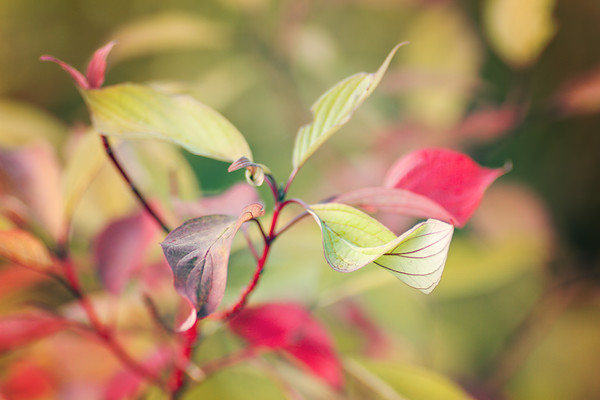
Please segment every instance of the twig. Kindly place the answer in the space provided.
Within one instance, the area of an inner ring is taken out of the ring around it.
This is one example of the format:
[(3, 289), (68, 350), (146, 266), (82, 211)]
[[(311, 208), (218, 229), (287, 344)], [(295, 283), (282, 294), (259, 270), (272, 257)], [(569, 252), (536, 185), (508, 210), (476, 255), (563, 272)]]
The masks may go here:
[(147, 202), (144, 197), (133, 182), (128, 175), (124, 170), (117, 159), (113, 149), (105, 135), (101, 135), (101, 139), (104, 146), (106, 152), (113, 164), (117, 169), (122, 177), (128, 185), (130, 189), (144, 208), (155, 220), (160, 226), (164, 232), (168, 234), (171, 231), (168, 227), (153, 209)]

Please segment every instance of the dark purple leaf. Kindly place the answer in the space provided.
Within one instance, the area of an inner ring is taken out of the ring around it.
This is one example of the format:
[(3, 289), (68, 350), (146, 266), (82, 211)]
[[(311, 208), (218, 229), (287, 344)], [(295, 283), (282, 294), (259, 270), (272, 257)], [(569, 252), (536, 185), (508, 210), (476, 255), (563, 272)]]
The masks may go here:
[(236, 232), (243, 223), (264, 214), (264, 210), (260, 204), (252, 204), (244, 209), (238, 218), (230, 216), (220, 215), (205, 216), (188, 221), (170, 233), (161, 244), (166, 258), (173, 272), (176, 290), (193, 304), (197, 312), (198, 317), (202, 318), (214, 312), (224, 296), (227, 274), (227, 267), (231, 245)]

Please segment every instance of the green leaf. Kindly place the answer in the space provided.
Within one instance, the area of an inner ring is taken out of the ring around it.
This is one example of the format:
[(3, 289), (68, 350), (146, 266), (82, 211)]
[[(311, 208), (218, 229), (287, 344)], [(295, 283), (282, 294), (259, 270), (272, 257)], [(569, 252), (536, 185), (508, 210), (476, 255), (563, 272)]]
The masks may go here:
[(94, 126), (101, 134), (120, 136), (124, 138), (156, 138), (177, 144), (194, 154), (224, 161), (232, 162), (244, 156), (252, 161), (252, 155), (247, 143), (239, 131), (226, 119), (216, 111), (188, 96), (178, 95), (169, 95), (146, 86), (127, 83), (94, 90), (80, 90), (89, 108)]
[(354, 271), (372, 262), (384, 268), (410, 286), (420, 290), (425, 293), (430, 293), (440, 281), (453, 231), (453, 225), (432, 219), (418, 224), (398, 237), (381, 223), (355, 208), (343, 204), (329, 203), (313, 205), (307, 210), (318, 222), (322, 232), (324, 253), (327, 261), (332, 268), (341, 272), (349, 272)]
[(314, 117), (312, 123), (302, 126), (297, 134), (293, 154), (293, 169), (299, 169), (312, 154), (343, 125), (348, 122), (354, 112), (376, 88), (388, 67), (391, 60), (397, 49), (406, 43), (401, 43), (394, 47), (378, 70), (374, 73), (359, 73), (351, 76), (340, 82), (323, 94), (311, 107)]

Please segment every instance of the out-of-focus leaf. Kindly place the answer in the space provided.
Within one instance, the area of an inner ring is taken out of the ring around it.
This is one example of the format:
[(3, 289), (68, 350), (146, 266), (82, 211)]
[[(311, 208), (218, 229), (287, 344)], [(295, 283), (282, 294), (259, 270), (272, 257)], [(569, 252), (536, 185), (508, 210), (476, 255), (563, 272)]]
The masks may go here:
[(527, 1), (515, 0), (487, 0), (484, 5), (484, 18), (486, 30), (494, 47), (501, 57), (514, 67), (520, 68), (528, 66), (535, 62), (542, 51), (555, 34), (557, 28), (553, 18), (553, 11), (555, 4), (555, 0), (531, 0)]
[(370, 96), (381, 80), (398, 48), (404, 44), (398, 44), (389, 54), (379, 69), (374, 73), (358, 73), (338, 83), (319, 98), (311, 107), (314, 116), (313, 122), (300, 128), (296, 138), (293, 153), (293, 169), (299, 169), (312, 154), (343, 125), (348, 122), (355, 110)]
[(113, 62), (120, 62), (127, 59), (168, 51), (191, 49), (212, 49), (222, 47), (228, 43), (229, 37), (226, 27), (216, 22), (189, 13), (169, 12), (164, 12), (153, 15), (128, 22), (109, 35), (119, 43), (113, 53)]
[(0, 393), (4, 396), (3, 399), (8, 399), (31, 400), (57, 398), (55, 378), (49, 370), (43, 368), (32, 360), (20, 360), (7, 366), (6, 371), (0, 384)]
[(398, 237), (375, 219), (356, 209), (342, 204), (330, 203), (310, 206), (308, 210), (315, 218), (321, 227), (325, 257), (330, 266), (337, 271), (346, 272), (354, 271), (372, 262), (384, 268), (410, 286), (418, 289), (425, 293), (431, 293), (441, 278), (453, 231), (453, 225), (431, 219), (416, 225), (405, 233)]
[(425, 149), (413, 152), (401, 158), (390, 168), (384, 181), (384, 187), (403, 189), (426, 197), (442, 206), (452, 218), (450, 222), (460, 227), (466, 223), (480, 202), (485, 190), (494, 180), (506, 172), (506, 169), (490, 169), (481, 167), (465, 154), (445, 149)]
[(0, 194), (14, 196), (26, 204), (31, 213), (29, 224), (40, 224), (51, 234), (54, 239), (59, 239), (64, 233), (64, 222), (62, 208), (62, 198), (60, 190), (60, 170), (58, 162), (52, 149), (48, 144), (43, 142), (30, 145), (24, 148), (8, 150), (0, 148)]
[[(481, 46), (477, 39), (477, 33), (473, 31), (468, 20), (464, 16), (464, 11), (453, 1), (433, 7), (423, 7), (419, 13), (410, 18), (407, 31), (402, 35), (413, 44), (399, 54), (402, 80), (396, 87), (402, 101), (400, 110), (407, 119), (429, 127), (438, 128), (449, 128), (459, 121), (472, 98), (472, 93), (479, 83), (478, 72), (482, 62)], [(397, 71), (390, 71), (391, 76)]]
[(424, 368), (399, 364), (394, 364), (387, 362), (357, 361), (351, 360), (345, 363), (346, 369), (355, 380), (360, 384), (370, 386), (373, 391), (372, 395), (378, 395), (388, 399), (399, 399), (422, 400), (436, 399), (453, 400), (473, 400), (464, 390), (447, 378)]
[(61, 142), (66, 132), (66, 127), (53, 117), (39, 109), (35, 108), (28, 104), (18, 102), (6, 99), (0, 99), (0, 121), (2, 121), (0, 128), (0, 144), (3, 146), (22, 146), (30, 144), (34, 141), (46, 140), (56, 147)]
[(568, 115), (590, 114), (595, 113), (600, 111), (600, 67), (596, 67), (595, 69), (571, 80), (562, 87), (557, 96), (557, 100), (558, 105), (563, 112)]
[[(104, 399), (109, 400), (119, 400), (136, 398), (141, 388), (146, 382), (144, 378), (138, 373), (130, 369), (124, 369), (115, 374), (110, 380), (104, 391)], [(158, 376), (160, 376), (162, 371), (172, 362), (173, 355), (169, 348), (158, 348), (151, 355), (141, 362), (144, 367)]]
[(126, 138), (156, 138), (177, 144), (194, 154), (231, 162), (243, 157), (253, 158), (247, 143), (241, 134), (228, 120), (211, 108), (188, 96), (172, 96), (142, 85), (134, 84), (121, 84), (95, 90), (82, 90), (81, 92), (89, 108), (95, 129), (102, 134), (119, 136)]
[(205, 216), (188, 221), (171, 232), (161, 244), (166, 258), (173, 271), (176, 290), (183, 296), (190, 300), (195, 307), (200, 318), (204, 317), (210, 314), (216, 309), (223, 297), (227, 278), (227, 267), (231, 245), (235, 234), (243, 223), (264, 214), (264, 210), (260, 204), (254, 204), (245, 208), (239, 217), (220, 215)]
[(13, 349), (19, 348), (32, 342), (53, 334), (65, 328), (65, 322), (54, 317), (37, 312), (24, 312), (0, 317), (0, 325), (3, 329), (0, 329), (0, 353)]
[(104, 286), (111, 294), (119, 294), (124, 288), (129, 278), (142, 264), (144, 256), (150, 246), (155, 243), (154, 240), (160, 229), (155, 220), (146, 212), (142, 211), (134, 215), (114, 221), (103, 230), (95, 241), (94, 252), (97, 263), (97, 270)]
[(334, 199), (335, 202), (357, 206), (362, 208), (369, 212), (374, 212), (378, 211), (396, 213), (421, 218), (433, 218), (449, 222), (453, 222), (454, 218), (444, 208), (434, 201), (425, 196), (403, 189), (384, 187), (372, 187), (370, 188), (362, 188), (339, 196)]
[(209, 196), (201, 198), (195, 202), (184, 202), (175, 200), (176, 211), (180, 216), (187, 217), (195, 217), (214, 214), (235, 215), (239, 215), (248, 204), (259, 202), (258, 194), (255, 188), (245, 183), (241, 182), (231, 187), (221, 194), (214, 196)]
[(0, 257), (5, 258), (14, 263), (36, 269), (48, 269), (52, 264), (52, 260), (49, 252), (45, 245), (37, 238), (28, 232), (17, 229), (0, 230)]
[(332, 342), (324, 328), (316, 321), (304, 307), (293, 303), (273, 303), (244, 309), (234, 318), (230, 321), (229, 326), (234, 332), (248, 341), (251, 346), (283, 350), (304, 364), (314, 374), (336, 388), (342, 387), (343, 379), (340, 362), (334, 352)]
[(3, 298), (22, 291), (26, 291), (31, 287), (47, 279), (45, 276), (37, 272), (26, 269), (19, 265), (7, 265), (0, 269), (0, 302), (4, 302)]
[(83, 194), (106, 161), (106, 156), (103, 152), (99, 137), (91, 132), (85, 132), (85, 133), (74, 136), (72, 144), (62, 178), (62, 184), (64, 203), (64, 212), (67, 220), (69, 221), (77, 205)]

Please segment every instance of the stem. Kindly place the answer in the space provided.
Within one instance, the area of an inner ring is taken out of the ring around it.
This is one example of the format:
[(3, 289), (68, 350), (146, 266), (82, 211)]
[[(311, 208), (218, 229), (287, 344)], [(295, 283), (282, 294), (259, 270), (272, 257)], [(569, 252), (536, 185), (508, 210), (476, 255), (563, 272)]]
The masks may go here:
[(106, 152), (108, 156), (123, 178), (128, 185), (130, 189), (144, 208), (154, 219), (160, 226), (164, 232), (168, 234), (170, 230), (164, 222), (147, 202), (144, 197), (130, 178), (121, 165), (117, 159), (113, 149), (108, 140), (107, 136), (101, 135), (102, 142), (104, 146)]
[(131, 357), (114, 336), (107, 326), (102, 323), (91, 302), (82, 290), (76, 273), (73, 265), (69, 257), (64, 255), (62, 264), (66, 280), (70, 287), (70, 291), (74, 294), (84, 311), (90, 323), (93, 332), (124, 365), (151, 383), (163, 388), (165, 387), (160, 378), (151, 371)]
[(294, 168), (291, 173), (284, 189), (284, 193), (288, 194), (287, 193), (291, 184), (295, 178), (299, 170), (298, 168)]
[(180, 337), (182, 341), (181, 355), (181, 362), (176, 363), (177, 366), (171, 376), (170, 386), (173, 400), (177, 398), (182, 394), (182, 390), (185, 386), (186, 381), (185, 377), (186, 367), (190, 360), (192, 355), (192, 350), (198, 334), (197, 327), (197, 321), (190, 329), (180, 333)]

